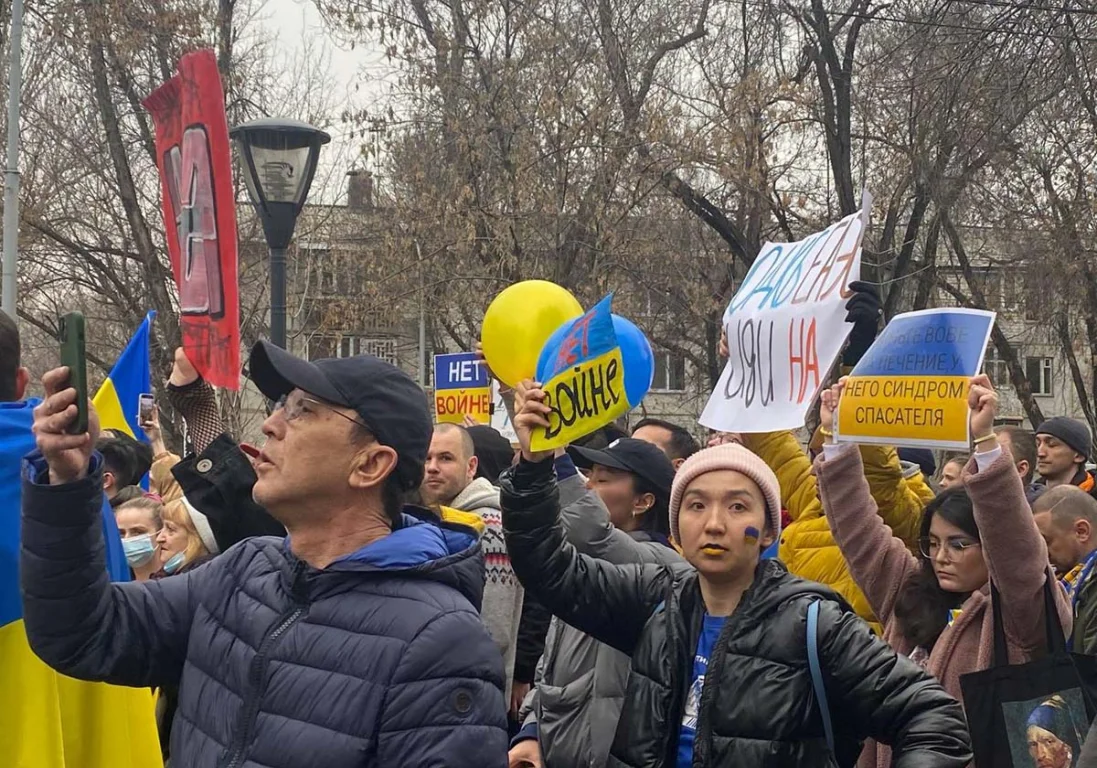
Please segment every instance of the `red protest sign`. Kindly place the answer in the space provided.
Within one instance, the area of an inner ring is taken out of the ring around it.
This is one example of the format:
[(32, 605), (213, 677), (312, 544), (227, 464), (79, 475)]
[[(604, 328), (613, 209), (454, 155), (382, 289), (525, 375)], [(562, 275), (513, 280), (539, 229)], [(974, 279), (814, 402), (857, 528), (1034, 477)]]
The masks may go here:
[(162, 184), (162, 206), (171, 263), (179, 295), (182, 342), (188, 358), (205, 379), (216, 386), (239, 390), (240, 372), (239, 307), (237, 272), (237, 236), (228, 129), (222, 87), (213, 50), (204, 50), (185, 55), (178, 65), (177, 74), (148, 96), (143, 103), (154, 119), (157, 158)]

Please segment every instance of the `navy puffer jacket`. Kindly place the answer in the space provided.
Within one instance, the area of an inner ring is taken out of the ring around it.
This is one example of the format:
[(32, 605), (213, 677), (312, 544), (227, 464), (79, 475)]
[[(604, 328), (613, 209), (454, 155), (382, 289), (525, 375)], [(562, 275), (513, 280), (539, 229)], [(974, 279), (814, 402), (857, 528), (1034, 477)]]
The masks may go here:
[(405, 514), (404, 523), (389, 536), (319, 571), (296, 559), (282, 538), (247, 539), (195, 571), (157, 582), (112, 584), (107, 581), (100, 521), (101, 459), (94, 457), (88, 478), (68, 485), (48, 486), (46, 462), (33, 455), (24, 472), (21, 566), (25, 626), (33, 650), (54, 669), (74, 677), (140, 687), (180, 685), (179, 706), (171, 737), (172, 768), (317, 768), (476, 767), (507, 765), (503, 662), (477, 613), (483, 587), (483, 561), (474, 533), (460, 526), (429, 523)]

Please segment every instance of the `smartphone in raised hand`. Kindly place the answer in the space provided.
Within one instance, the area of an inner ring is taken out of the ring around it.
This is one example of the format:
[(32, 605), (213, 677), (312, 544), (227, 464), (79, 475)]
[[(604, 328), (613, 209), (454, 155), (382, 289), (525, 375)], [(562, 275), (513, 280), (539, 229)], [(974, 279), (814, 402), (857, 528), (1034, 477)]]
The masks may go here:
[(82, 434), (88, 431), (89, 422), (88, 415), (88, 391), (85, 349), (85, 320), (81, 312), (70, 312), (59, 318), (60, 363), (69, 369), (69, 386), (75, 388), (77, 393), (76, 402), (78, 413), (76, 420), (70, 424), (67, 430), (68, 434)]
[(143, 427), (152, 424), (154, 420), (156, 407), (154, 394), (148, 393), (143, 393), (139, 395), (138, 406), (138, 422)]

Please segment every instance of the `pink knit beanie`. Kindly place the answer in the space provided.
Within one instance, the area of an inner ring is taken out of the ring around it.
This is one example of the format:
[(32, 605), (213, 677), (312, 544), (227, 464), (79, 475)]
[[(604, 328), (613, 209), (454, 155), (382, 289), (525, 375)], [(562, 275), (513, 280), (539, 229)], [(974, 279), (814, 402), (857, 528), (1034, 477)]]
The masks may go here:
[(678, 523), (680, 507), (683, 495), (691, 482), (698, 477), (711, 471), (730, 470), (740, 472), (754, 481), (762, 492), (766, 503), (767, 527), (779, 538), (781, 530), (781, 509), (780, 488), (776, 475), (762, 459), (746, 448), (737, 444), (726, 444), (699, 451), (686, 460), (677, 471), (672, 488), (669, 511), (671, 534), (676, 542), (681, 542)]

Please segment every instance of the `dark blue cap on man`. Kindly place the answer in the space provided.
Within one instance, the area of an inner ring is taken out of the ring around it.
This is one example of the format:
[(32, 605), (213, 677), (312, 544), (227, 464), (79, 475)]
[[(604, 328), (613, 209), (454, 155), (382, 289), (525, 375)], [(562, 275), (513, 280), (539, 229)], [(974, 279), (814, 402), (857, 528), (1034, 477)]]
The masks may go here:
[(260, 341), (252, 349), (249, 367), (251, 379), (263, 395), (275, 401), (297, 389), (335, 405), (353, 409), (365, 427), (380, 443), (394, 449), (399, 457), (394, 473), (401, 489), (406, 491), (418, 488), (421, 483), (433, 429), (428, 403), (424, 391), (405, 373), (391, 364), (369, 355), (322, 359), (311, 362), (298, 358), (269, 342)]
[(646, 481), (669, 497), (675, 474), (674, 466), (663, 451), (656, 446), (645, 441), (632, 438), (622, 438), (613, 442), (603, 450), (596, 450), (572, 446), (567, 451), (577, 466), (584, 468), (599, 465), (632, 473)]

